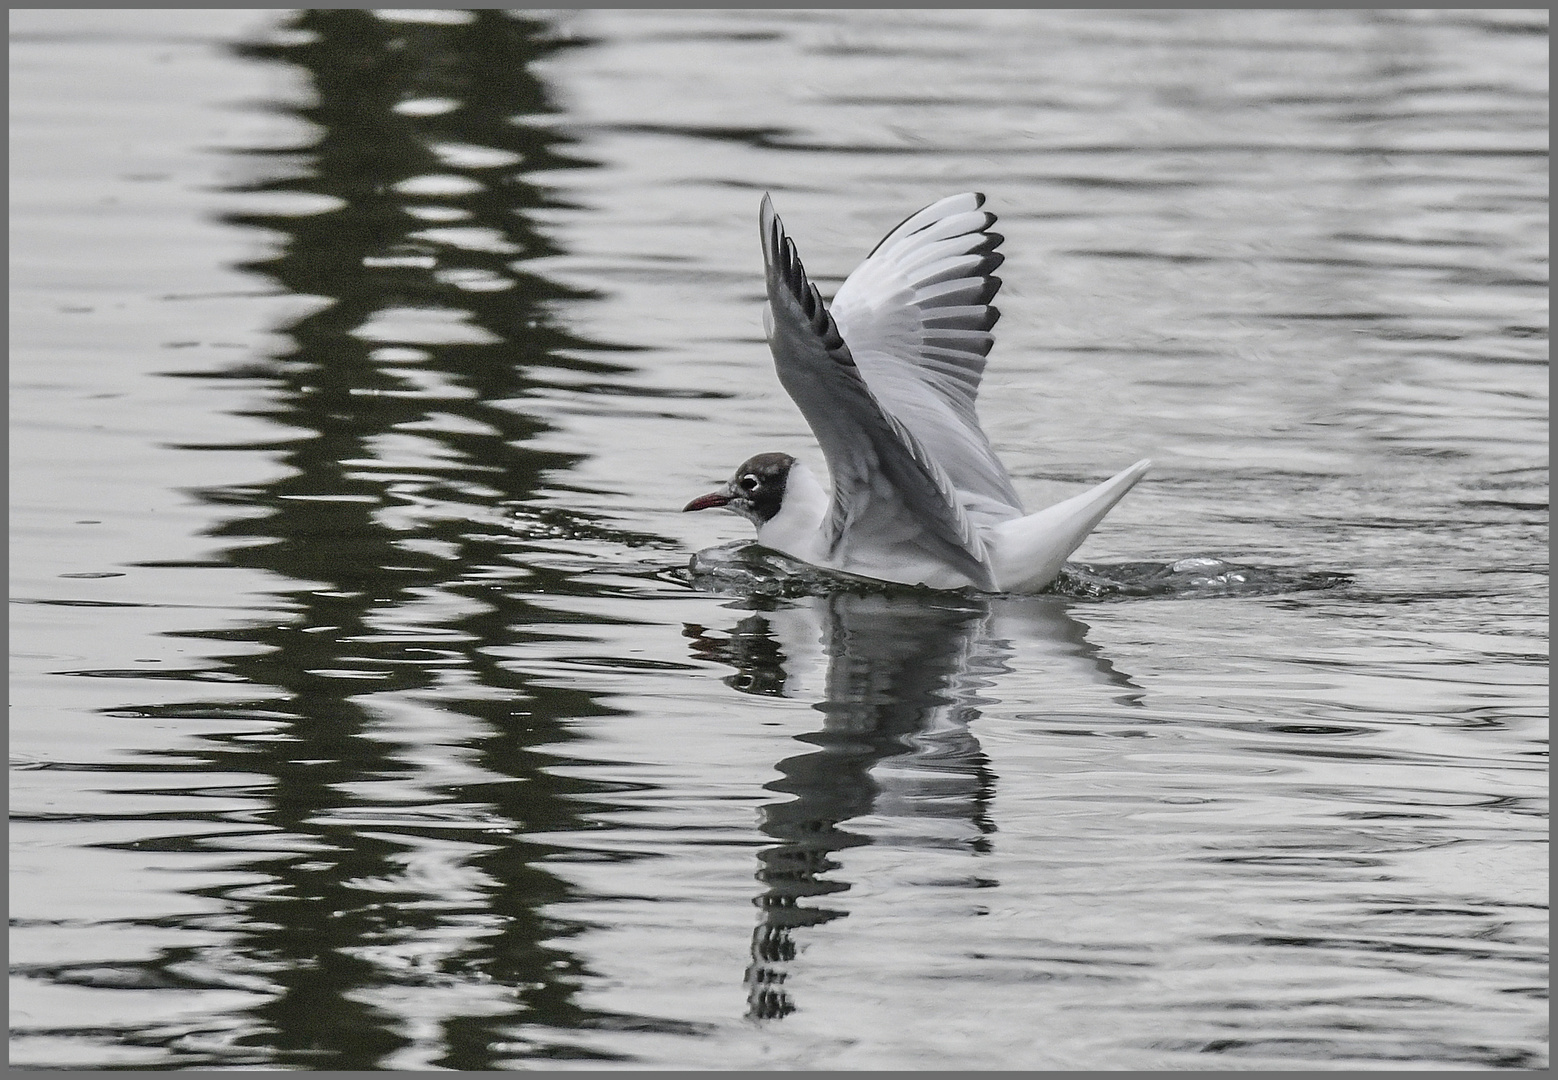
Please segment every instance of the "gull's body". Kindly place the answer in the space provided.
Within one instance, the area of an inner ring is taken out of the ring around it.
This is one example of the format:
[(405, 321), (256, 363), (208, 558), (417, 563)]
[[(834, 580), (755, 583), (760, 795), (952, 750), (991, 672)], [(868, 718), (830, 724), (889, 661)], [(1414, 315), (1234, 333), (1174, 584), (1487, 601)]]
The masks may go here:
[(975, 402), (998, 313), (990, 303), (1001, 283), (992, 273), (1003, 259), (982, 195), (967, 193), (940, 200), (903, 221), (846, 280), (828, 308), (810, 281), (767, 196), (762, 203), (761, 226), (768, 295), (765, 324), (780, 381), (805, 416), (827, 459), (829, 486), (787, 454), (763, 454), (748, 460), (722, 489), (689, 503), (689, 510), (723, 505), (756, 523), (759, 543), (806, 563), (870, 579), (948, 589), (968, 587), (1001, 592), (1038, 592), (1053, 582), (1064, 561), (1151, 465), (1143, 459), (1088, 491), (1032, 515), (1025, 514), (1008, 475), (977, 421)]

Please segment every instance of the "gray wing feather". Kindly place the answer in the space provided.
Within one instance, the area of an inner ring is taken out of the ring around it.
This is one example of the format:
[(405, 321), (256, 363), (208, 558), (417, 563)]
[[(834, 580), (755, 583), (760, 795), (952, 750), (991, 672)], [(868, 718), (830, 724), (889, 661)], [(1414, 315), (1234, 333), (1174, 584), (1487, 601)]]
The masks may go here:
[(760, 220), (770, 318), (769, 339), (779, 379), (810, 424), (827, 461), (833, 488), (828, 543), (836, 552), (852, 533), (904, 539), (911, 536), (986, 588), (993, 588), (993, 577), (984, 544), (961, 504), (952, 480), (911, 429), (883, 408), (863, 376), (836, 322), (806, 274), (793, 244), (765, 195)]
[(1002, 282), (993, 273), (1005, 258), (996, 250), (1003, 238), (991, 230), (996, 216), (981, 209), (985, 197), (975, 192), (947, 197), (920, 210), (890, 231), (840, 288), (831, 307), (832, 316), (861, 373), (883, 408), (909, 430), (945, 469), (966, 511), (987, 524), (1021, 514), (1021, 505), (1009, 477), (978, 422), (975, 405), (999, 312), (991, 303)]

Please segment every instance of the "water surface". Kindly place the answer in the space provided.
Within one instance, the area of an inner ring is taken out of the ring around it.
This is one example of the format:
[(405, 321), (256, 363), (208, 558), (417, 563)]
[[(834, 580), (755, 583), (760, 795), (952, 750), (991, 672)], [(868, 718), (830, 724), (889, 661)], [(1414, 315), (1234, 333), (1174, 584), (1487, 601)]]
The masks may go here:
[[(11, 1064), (23, 1067), (521, 1068), (598, 1066), (1239, 1069), (1547, 1066), (1547, 23), (1541, 12), (572, 12), (35, 12), (12, 13), (11, 709)], [(1008, 240), (983, 420), (1032, 508), (1147, 456), (1158, 465), (1085, 544), (1054, 594), (1020, 598), (828, 587), (742, 548), (744, 521), (677, 509), (762, 449), (821, 459), (764, 354), (756, 208), (770, 191), (825, 295), (885, 231), (917, 206), (964, 188), (985, 191)]]

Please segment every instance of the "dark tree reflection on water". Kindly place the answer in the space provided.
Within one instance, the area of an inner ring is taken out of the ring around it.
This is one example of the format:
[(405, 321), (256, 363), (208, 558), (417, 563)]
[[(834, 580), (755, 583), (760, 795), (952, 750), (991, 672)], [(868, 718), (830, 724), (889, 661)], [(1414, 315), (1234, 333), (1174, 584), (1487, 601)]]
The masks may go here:
[[(268, 483), (203, 489), (201, 497), (238, 509), (218, 535), (231, 540), (222, 564), (270, 571), (281, 584), (274, 602), (289, 613), (260, 625), (190, 634), (243, 644), (203, 678), (257, 688), (252, 698), (129, 710), (244, 721), (232, 736), (210, 735), (182, 764), (192, 776), (240, 774), (262, 809), (210, 813), (211, 832), (163, 839), (164, 850), (233, 851), (236, 884), (209, 888), (220, 913), (173, 920), (218, 932), (226, 959), (212, 965), (168, 951), (119, 976), (139, 985), (228, 986), (232, 970), (253, 972), (265, 999), (220, 1049), (203, 1053), (186, 1029), (132, 1034), (182, 1060), (344, 1069), (379, 1068), (408, 1041), (402, 1022), (371, 1002), (386, 986), (494, 985), (489, 1014), (447, 1018), (443, 1067), (484, 1070), (506, 1059), (587, 1054), (519, 1031), (656, 1023), (594, 1013), (574, 1003), (583, 965), (564, 947), (571, 928), (541, 914), (571, 893), (540, 861), (558, 848), (526, 836), (586, 829), (606, 784), (557, 775), (558, 746), (572, 737), (562, 720), (611, 712), (586, 691), (537, 682), (505, 665), (501, 648), (545, 638), (532, 624), (556, 621), (527, 598), (587, 587), (521, 557), (527, 532), (602, 538), (628, 545), (657, 542), (525, 508), (551, 474), (568, 470), (574, 459), (529, 448), (544, 425), (523, 408), (545, 366), (612, 379), (611, 345), (578, 339), (558, 324), (555, 303), (587, 298), (525, 268), (555, 249), (533, 223), (533, 211), (557, 204), (531, 173), (584, 166), (542, 119), (551, 108), (530, 64), (562, 46), (537, 19), (488, 10), (453, 25), (390, 21), (360, 10), (295, 13), (269, 42), (243, 46), (243, 55), (301, 69), (313, 100), (288, 110), (309, 132), (304, 146), (249, 150), (242, 193), (328, 196), (327, 211), (234, 213), (228, 223), (280, 237), (274, 255), (246, 267), (293, 295), (318, 299), (313, 312), (281, 328), (291, 350), (207, 377), (255, 380), (271, 404), (261, 414), (289, 433), (258, 449), (277, 454), (286, 474)], [(415, 740), (383, 722), (397, 708), (435, 710), (461, 730), (465, 779), (439, 784), (415, 760)], [(458, 881), (423, 880), (408, 869), (417, 850), (464, 847)]]

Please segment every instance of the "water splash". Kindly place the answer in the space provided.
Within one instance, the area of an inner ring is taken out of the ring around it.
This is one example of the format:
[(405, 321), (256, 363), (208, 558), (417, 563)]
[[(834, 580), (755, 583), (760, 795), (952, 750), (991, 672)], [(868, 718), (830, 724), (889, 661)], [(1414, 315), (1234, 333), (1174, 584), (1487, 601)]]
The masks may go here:
[[(1351, 576), (1344, 573), (1285, 567), (1264, 567), (1232, 562), (1209, 555), (1197, 555), (1166, 563), (1141, 561), (1113, 564), (1067, 563), (1047, 593), (1064, 598), (1091, 600), (1120, 600), (1150, 597), (1187, 599), (1258, 596), (1329, 589), (1350, 583)], [(933, 590), (865, 580), (801, 564), (750, 541), (737, 541), (696, 552), (685, 571), (673, 575), (702, 591), (780, 598), (826, 595), (843, 589), (890, 594)]]
[(1244, 597), (1329, 589), (1350, 583), (1352, 576), (1339, 572), (1306, 570), (1292, 567), (1264, 567), (1232, 562), (1211, 556), (1194, 556), (1168, 563), (1138, 562), (1111, 564), (1066, 563), (1050, 592), (1080, 599), (1125, 599), (1143, 597), (1178, 598)]

